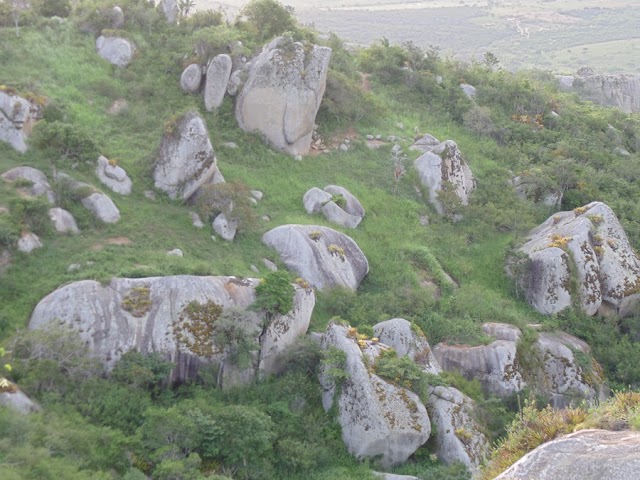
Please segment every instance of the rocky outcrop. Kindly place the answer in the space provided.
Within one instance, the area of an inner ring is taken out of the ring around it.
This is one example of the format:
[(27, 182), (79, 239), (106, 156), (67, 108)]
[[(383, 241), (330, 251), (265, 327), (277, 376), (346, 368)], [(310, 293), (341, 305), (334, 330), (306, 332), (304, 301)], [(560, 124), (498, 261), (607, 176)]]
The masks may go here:
[(72, 214), (66, 210), (58, 207), (52, 208), (48, 211), (50, 218), (57, 233), (65, 234), (64, 233), (78, 234), (80, 231)]
[(511, 181), (517, 196), (522, 199), (529, 199), (533, 201), (550, 207), (559, 208), (561, 205), (563, 195), (562, 191), (552, 188), (542, 187), (536, 182), (526, 175), (520, 175), (514, 177)]
[(369, 342), (361, 348), (355, 339), (349, 337), (347, 326), (330, 323), (321, 343), (324, 349), (334, 348), (346, 353), (346, 362), (344, 369), (348, 377), (342, 384), (338, 393), (334, 382), (325, 370), (321, 373), (320, 378), (323, 390), (323, 403), (325, 410), (329, 410), (336, 400), (338, 420), (342, 428), (342, 437), (348, 451), (358, 458), (380, 458), (381, 465), (386, 468), (403, 462), (428, 440), (431, 428), (428, 415), (418, 396), (404, 388), (390, 383), (369, 371), (363, 359), (365, 354), (361, 349), (367, 350), (366, 355), (375, 360), (377, 350), (389, 348)]
[(345, 287), (355, 291), (370, 269), (367, 259), (356, 243), (349, 237), (328, 227), (308, 225), (283, 225), (269, 231), (263, 235), (262, 240), (266, 245), (275, 249), (288, 269), (292, 270), (302, 278), (319, 290), (335, 287)]
[(303, 155), (309, 152), (316, 115), (323, 97), (331, 52), (331, 48), (314, 45), (306, 46), (299, 42), (295, 42), (289, 37), (278, 37), (265, 47), (260, 55), (252, 61), (248, 73), (248, 77), (236, 99), (236, 118), (240, 127), (247, 132), (256, 131), (262, 134), (274, 148), (290, 155)]
[(100, 35), (96, 41), (96, 47), (98, 55), (117, 67), (125, 67), (129, 65), (133, 59), (136, 49), (134, 43), (124, 38)]
[(620, 108), (627, 113), (633, 113), (640, 112), (640, 76), (626, 74), (596, 75), (589, 69), (581, 69), (576, 76), (557, 76), (559, 87), (564, 90), (569, 91), (574, 91), (584, 98), (600, 105)]
[(55, 195), (44, 173), (34, 168), (27, 166), (21, 166), (10, 169), (0, 176), (5, 181), (10, 182), (23, 181), (30, 182), (31, 185), (20, 187), (23, 194), (33, 197), (46, 196), (49, 203), (55, 203)]
[(36, 121), (41, 118), (41, 106), (18, 95), (9, 90), (0, 90), (0, 141), (8, 143), (17, 151), (23, 153), (27, 150), (26, 138), (29, 136)]
[[(237, 308), (245, 309), (254, 302), (257, 280), (226, 277), (173, 276), (132, 279), (115, 278), (107, 286), (91, 280), (80, 281), (61, 287), (40, 301), (33, 312), (29, 324), (30, 329), (45, 328), (51, 324), (63, 324), (76, 329), (87, 344), (91, 353), (100, 360), (107, 369), (111, 369), (123, 353), (134, 349), (144, 353), (159, 352), (175, 364), (171, 380), (180, 382), (197, 378), (199, 369), (206, 365), (217, 365), (224, 373), (223, 378), (249, 381), (254, 378), (258, 370), (265, 374), (276, 373), (280, 365), (281, 352), (307, 330), (315, 301), (314, 292), (296, 287), (293, 310), (284, 315), (273, 315), (266, 328), (264, 315), (250, 316), (259, 349), (255, 353), (255, 369), (238, 369), (231, 361), (227, 351), (219, 351), (214, 345), (216, 310), (204, 310), (211, 301), (223, 309)], [(213, 319), (204, 320), (191, 312), (196, 311), (212, 311)]]
[[(557, 213), (528, 234), (527, 242), (518, 250), (526, 259), (516, 277), (530, 304), (542, 314), (554, 314), (570, 306), (574, 300), (578, 302), (582, 310), (589, 315), (595, 315), (599, 310), (628, 313), (630, 304), (636, 302), (640, 296), (640, 262), (631, 247), (624, 231), (612, 210), (604, 203), (594, 202), (571, 211)], [(576, 292), (572, 290), (572, 271), (575, 276)]]
[(321, 190), (315, 187), (306, 192), (303, 198), (303, 203), (308, 213), (315, 213), (322, 212), (327, 219), (331, 222), (347, 228), (356, 228), (364, 217), (365, 211), (359, 201), (349, 191), (342, 187), (334, 185), (330, 185)]
[(125, 170), (117, 165), (112, 163), (105, 156), (100, 156), (97, 161), (96, 174), (102, 183), (116, 193), (123, 195), (128, 195), (131, 193), (132, 183)]
[(221, 54), (211, 59), (207, 68), (204, 90), (204, 100), (206, 111), (213, 111), (221, 106), (227, 89), (231, 73), (232, 65), (232, 60), (230, 56), (225, 54)]
[(217, 167), (217, 160), (203, 120), (196, 112), (189, 112), (166, 127), (159, 152), (154, 166), (153, 177), (155, 187), (165, 192), (173, 199), (187, 200), (193, 196), (200, 187), (208, 183), (219, 183), (224, 181)]
[(396, 318), (376, 324), (373, 328), (375, 336), (382, 343), (394, 349), (399, 357), (406, 356), (410, 358), (426, 372), (432, 374), (439, 374), (442, 370), (430, 347), (426, 337), (420, 328), (405, 319), (400, 318)]
[(202, 69), (200, 65), (196, 64), (191, 64), (187, 66), (181, 75), (180, 84), (182, 90), (188, 93), (197, 93), (200, 89), (203, 77), (202, 73)]
[[(485, 392), (502, 397), (506, 397), (521, 390), (527, 385), (518, 367), (517, 359), (517, 341), (497, 339), (490, 344), (471, 347), (467, 346), (438, 344), (433, 348), (433, 352), (440, 366), (447, 371), (457, 371), (469, 380), (476, 379), (480, 382)], [(512, 329), (514, 335), (520, 336), (520, 331), (515, 327), (502, 324), (504, 331)]]
[[(417, 170), (421, 183), (429, 189), (429, 200), (439, 214), (445, 214), (445, 207), (438, 197), (440, 192), (445, 189), (450, 189), (459, 199), (462, 205), (468, 205), (470, 192), (475, 188), (475, 180), (456, 143), (448, 140), (431, 148), (414, 161), (414, 165)], [(428, 149), (427, 144), (421, 144), (422, 149)]]
[(32, 400), (13, 383), (0, 376), (0, 406), (5, 407), (14, 412), (23, 415), (37, 412), (41, 410), (40, 406)]
[(627, 480), (637, 480), (640, 469), (640, 432), (630, 431), (611, 431), (591, 429), (576, 432), (545, 443), (529, 453), (496, 478), (498, 480), (534, 479), (539, 480), (600, 480), (604, 479)]
[(435, 428), (433, 443), (435, 452), (440, 460), (447, 464), (458, 462), (465, 464), (472, 472), (476, 472), (483, 461), (488, 457), (490, 446), (488, 441), (475, 417), (476, 404), (473, 400), (452, 387), (437, 386), (429, 388), (429, 395), (426, 406), (432, 423)]

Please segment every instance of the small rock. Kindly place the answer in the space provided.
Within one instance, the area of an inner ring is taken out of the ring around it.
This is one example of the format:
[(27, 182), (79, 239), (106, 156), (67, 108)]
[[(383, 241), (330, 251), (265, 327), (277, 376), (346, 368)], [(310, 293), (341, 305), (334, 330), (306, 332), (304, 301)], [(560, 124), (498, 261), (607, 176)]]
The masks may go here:
[(397, 128), (401, 130), (405, 129), (404, 128), (404, 123), (400, 122), (399, 121), (396, 125)]
[(377, 134), (375, 137), (376, 140), (380, 140), (382, 139), (382, 135), (381, 134)]
[(184, 255), (181, 249), (177, 248), (167, 252), (166, 255), (168, 256), (183, 257)]
[(348, 146), (344, 143), (342, 143), (339, 148), (341, 152), (347, 152), (348, 150)]
[(8, 208), (4, 207), (0, 207), (0, 215), (5, 215), (9, 213), (9, 212)]
[(256, 190), (251, 190), (250, 193), (253, 198), (259, 201), (263, 198), (263, 192)]
[(366, 135), (366, 139), (370, 141), (374, 140), (374, 136), (369, 134), (370, 135)]
[(350, 145), (351, 141), (349, 140), (351, 139), (345, 138), (343, 143), (347, 145)]
[(111, 29), (121, 29), (124, 24), (124, 14), (120, 6), (114, 6), (111, 13)]
[(630, 152), (625, 149), (621, 147), (616, 147), (614, 150), (615, 153), (622, 156), (629, 156), (631, 155)]
[(116, 193), (123, 195), (128, 195), (131, 193), (132, 183), (125, 170), (114, 163), (110, 162), (107, 158), (101, 155), (97, 161), (96, 174), (102, 183)]
[(30, 253), (30, 252), (43, 246), (38, 236), (29, 232), (27, 232), (22, 234), (17, 246), (19, 251), (26, 253)]
[(238, 225), (236, 221), (228, 220), (225, 214), (221, 213), (214, 219), (213, 224), (213, 228), (216, 233), (221, 236), (224, 240), (231, 241), (234, 239), (237, 229)]
[(420, 225), (423, 226), (428, 226), (430, 222), (429, 219), (430, 218), (426, 215), (421, 215), (419, 219)]
[(271, 217), (269, 215), (265, 215), (261, 217), (262, 220), (266, 222), (267, 222), (271, 221)]
[(61, 208), (56, 207), (49, 209), (48, 213), (51, 220), (53, 222), (54, 228), (58, 233), (71, 233), (76, 234), (80, 232), (79, 228), (78, 228), (74, 218), (70, 212)]
[(76, 263), (72, 263), (74, 264), (70, 264), (67, 268), (66, 271), (69, 273), (80, 270), (82, 268), (80, 264)]
[(86, 208), (99, 220), (104, 223), (117, 223), (120, 219), (120, 212), (111, 199), (106, 195), (102, 193), (96, 192), (81, 200), (82, 205)]
[(294, 158), (294, 160), (298, 161), (302, 161), (303, 157), (300, 155), (295, 155)]
[(206, 111), (213, 111), (221, 106), (227, 89), (230, 78), (232, 66), (232, 60), (230, 56), (225, 54), (221, 54), (216, 56), (211, 60), (207, 69), (204, 91), (204, 100)]
[(390, 135), (387, 137), (387, 141), (390, 142), (396, 142), (398, 138), (394, 135)]
[(250, 268), (254, 273), (259, 274), (259, 270), (256, 266), (252, 264), (250, 267)]
[(198, 214), (194, 212), (190, 212), (191, 219), (192, 221), (192, 225), (197, 228), (203, 228), (204, 226), (203, 222)]
[(157, 196), (155, 192), (150, 190), (146, 190), (145, 192), (144, 190), (144, 196), (148, 199), (154, 201), (157, 199)]
[(87, 266), (92, 266), (96, 263), (93, 261), (86, 261), (85, 264)]
[(98, 55), (105, 59), (113, 65), (120, 67), (126, 67), (132, 60), (135, 53), (135, 47), (132, 42), (128, 41), (127, 39), (116, 37), (106, 37), (102, 34), (96, 41), (96, 47)]
[(238, 147), (238, 145), (234, 142), (226, 142), (222, 144), (222, 147), (230, 149), (237, 149)]
[(443, 82), (443, 77), (439, 75), (435, 77), (436, 84), (441, 85)]
[(252, 197), (249, 197), (248, 200), (252, 205), (256, 206), (258, 203), (256, 199)]
[(188, 93), (196, 93), (199, 91), (202, 81), (202, 68), (197, 64), (191, 64), (186, 67), (181, 76), (180, 83), (182, 90)]
[(263, 263), (267, 269), (273, 272), (278, 270), (278, 269), (277, 265), (268, 259), (266, 258), (264, 258), (262, 259)]
[(463, 82), (460, 86), (466, 96), (471, 99), (475, 98), (477, 94), (477, 90), (474, 86), (464, 83)]

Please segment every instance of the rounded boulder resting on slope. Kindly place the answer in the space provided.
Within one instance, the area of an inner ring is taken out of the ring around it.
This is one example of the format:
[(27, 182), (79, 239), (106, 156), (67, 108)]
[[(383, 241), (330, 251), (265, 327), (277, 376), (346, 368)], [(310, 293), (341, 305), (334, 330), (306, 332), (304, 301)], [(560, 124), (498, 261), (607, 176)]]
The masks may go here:
[(165, 192), (173, 199), (187, 200), (195, 194), (200, 187), (210, 182), (216, 183), (216, 177), (221, 178), (217, 165), (217, 161), (204, 121), (196, 112), (189, 112), (173, 122), (166, 128), (154, 167), (153, 176), (155, 187)]
[(306, 47), (301, 42), (295, 42), (289, 37), (278, 37), (265, 47), (259, 56), (252, 62), (248, 72), (248, 78), (237, 97), (235, 114), (240, 128), (249, 132), (256, 131), (264, 135), (267, 141), (278, 150), (291, 155), (303, 155), (309, 152), (316, 117), (325, 89), (330, 57), (332, 52), (330, 48), (314, 45)]
[(369, 270), (368, 262), (364, 254), (355, 242), (349, 237), (328, 227), (308, 225), (284, 225), (273, 229), (263, 235), (262, 240), (266, 245), (275, 249), (288, 269), (292, 270), (302, 278), (320, 290), (335, 287), (345, 287), (355, 291)]
[(81, 233), (72, 214), (66, 210), (58, 207), (52, 208), (48, 211), (50, 218), (57, 233), (69, 233), (76, 234)]
[(96, 173), (100, 181), (114, 192), (125, 196), (131, 194), (132, 183), (125, 170), (117, 165), (112, 163), (105, 157), (101, 155), (97, 160)]
[(194, 93), (199, 92), (202, 81), (202, 68), (197, 64), (191, 64), (187, 66), (181, 75), (180, 83), (182, 90), (188, 93)]
[(132, 60), (135, 53), (135, 47), (133, 43), (126, 39), (118, 37), (106, 37), (102, 35), (96, 39), (97, 54), (113, 65), (120, 67), (125, 67), (129, 65)]
[(566, 435), (543, 444), (527, 454), (494, 480), (606, 480), (637, 480), (640, 469), (640, 432), (632, 431), (611, 431), (591, 429), (580, 431)]
[[(570, 211), (557, 213), (529, 233), (527, 241), (519, 250), (527, 260), (515, 278), (522, 288), (529, 303), (542, 314), (554, 314), (570, 306), (573, 300), (578, 301), (581, 308), (587, 315), (594, 315), (602, 308), (618, 313), (627, 303), (640, 295), (640, 261), (634, 252), (621, 225), (612, 210), (605, 203), (594, 202)], [(576, 284), (579, 298), (574, 299), (569, 289), (573, 279)], [(575, 268), (570, 268), (570, 260)]]
[(358, 458), (369, 458), (380, 457), (380, 463), (385, 468), (405, 462), (429, 438), (431, 426), (426, 409), (416, 394), (404, 388), (386, 381), (374, 373), (370, 372), (363, 359), (365, 354), (361, 349), (371, 350), (365, 353), (370, 358), (382, 349), (390, 348), (380, 344), (374, 345), (369, 342), (361, 347), (355, 338), (350, 337), (346, 326), (330, 323), (322, 341), (323, 349), (337, 349), (344, 353), (346, 360), (344, 367), (347, 379), (343, 381), (338, 393), (337, 385), (324, 370), (319, 374), (323, 390), (323, 403), (325, 410), (329, 410), (336, 399), (338, 404), (338, 420), (342, 428), (342, 437), (348, 451)]

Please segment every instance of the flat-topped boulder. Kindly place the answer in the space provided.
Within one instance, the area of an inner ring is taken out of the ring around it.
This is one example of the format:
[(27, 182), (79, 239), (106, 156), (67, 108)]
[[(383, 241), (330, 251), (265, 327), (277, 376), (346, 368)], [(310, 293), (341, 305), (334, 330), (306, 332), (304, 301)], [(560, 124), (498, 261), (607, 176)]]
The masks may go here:
[(154, 165), (153, 178), (155, 187), (165, 192), (173, 199), (188, 200), (204, 185), (210, 183), (219, 183), (224, 181), (218, 169), (216, 156), (204, 122), (197, 112), (190, 112), (168, 124)]
[[(215, 348), (216, 320), (227, 309), (245, 309), (255, 302), (258, 279), (239, 279), (235, 277), (202, 277), (181, 275), (177, 276), (128, 279), (115, 277), (107, 286), (92, 280), (84, 280), (63, 286), (42, 299), (33, 311), (29, 324), (30, 329), (46, 328), (50, 325), (62, 324), (77, 329), (92, 354), (100, 360), (109, 371), (124, 352), (135, 350), (145, 353), (158, 352), (176, 364), (171, 380), (178, 382), (195, 379), (201, 367), (213, 364), (225, 370), (227, 377), (236, 370), (229, 362), (229, 353)], [(282, 315), (272, 315), (263, 332), (264, 314), (249, 315), (256, 334), (255, 368), (242, 377), (249, 382), (259, 371), (266, 374), (275, 373), (281, 368), (280, 355), (284, 349), (307, 330), (316, 298), (311, 290), (295, 287), (292, 311)]]
[(456, 143), (451, 140), (447, 140), (435, 146), (429, 147), (425, 153), (415, 160), (414, 165), (418, 173), (421, 183), (429, 189), (429, 201), (440, 215), (447, 214), (446, 209), (440, 198), (440, 192), (446, 191), (455, 195), (463, 206), (468, 205), (470, 192), (475, 188), (475, 182), (472, 172), (462, 155)]
[(0, 90), (0, 140), (9, 144), (17, 151), (23, 153), (27, 151), (27, 139), (31, 132), (36, 121), (41, 118), (42, 112), (42, 107), (36, 103), (20, 96), (9, 89), (5, 90)]
[(124, 169), (102, 155), (97, 159), (96, 174), (101, 182), (102, 183), (114, 192), (123, 195), (130, 195), (132, 187), (132, 182)]
[(636, 480), (640, 471), (640, 431), (611, 431), (595, 429), (588, 429), (569, 434), (543, 444), (527, 454), (494, 480), (602, 480), (606, 479), (617, 480)]
[(390, 348), (368, 342), (364, 346), (360, 346), (357, 340), (349, 335), (349, 327), (330, 322), (322, 341), (322, 349), (336, 349), (344, 353), (346, 359), (344, 370), (348, 378), (343, 382), (339, 389), (326, 368), (319, 374), (323, 390), (323, 403), (325, 410), (329, 410), (335, 401), (337, 402), (338, 420), (342, 428), (342, 437), (348, 451), (357, 458), (378, 458), (382, 466), (386, 468), (406, 461), (429, 438), (431, 427), (427, 411), (416, 394), (400, 386), (393, 384), (370, 372), (363, 358), (365, 353), (370, 359), (375, 359), (380, 349)]
[(291, 155), (303, 155), (309, 152), (316, 117), (325, 89), (331, 51), (328, 47), (313, 45), (306, 46), (285, 36), (277, 38), (267, 45), (259, 56), (253, 60), (247, 70), (248, 78), (237, 95), (235, 112), (239, 127), (248, 132), (257, 131), (276, 149)]
[(264, 234), (262, 238), (263, 243), (277, 251), (284, 264), (311, 285), (321, 290), (336, 287), (345, 287), (355, 291), (370, 269), (368, 262), (363, 252), (353, 240), (346, 235), (327, 227), (310, 225), (284, 225), (275, 228)]
[[(586, 314), (594, 316), (600, 309), (626, 314), (631, 310), (631, 304), (637, 303), (640, 296), (640, 263), (629, 242), (625, 232), (612, 210), (605, 203), (593, 202), (580, 208), (555, 214), (528, 234), (526, 242), (518, 251), (526, 256), (523, 271), (517, 277), (528, 301), (538, 312), (545, 314), (553, 314), (571, 306), (575, 300)], [(577, 286), (577, 299), (570, 286), (573, 280)]]

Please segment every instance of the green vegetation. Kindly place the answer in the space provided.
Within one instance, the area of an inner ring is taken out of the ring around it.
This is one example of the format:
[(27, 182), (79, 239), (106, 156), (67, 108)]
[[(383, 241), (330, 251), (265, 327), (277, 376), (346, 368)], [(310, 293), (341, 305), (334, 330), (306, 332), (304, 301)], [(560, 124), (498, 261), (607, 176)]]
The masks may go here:
[[(31, 311), (42, 297), (65, 283), (87, 279), (108, 283), (113, 276), (138, 278), (178, 274), (252, 276), (250, 267), (275, 254), (260, 242), (262, 234), (275, 226), (291, 223), (329, 225), (320, 217), (306, 216), (300, 200), (306, 190), (317, 185), (342, 184), (360, 200), (368, 213), (358, 228), (347, 232), (367, 255), (371, 270), (356, 292), (337, 289), (318, 293), (310, 330), (323, 331), (332, 317), (340, 316), (369, 337), (376, 322), (401, 317), (410, 320), (432, 342), (478, 344), (489, 341), (479, 326), (488, 320), (566, 330), (586, 340), (613, 387), (640, 387), (640, 321), (592, 318), (571, 310), (549, 319), (533, 312), (504, 270), (505, 258), (526, 232), (556, 211), (537, 202), (548, 188), (563, 192), (562, 209), (574, 209), (594, 200), (606, 201), (620, 218), (634, 246), (640, 244), (639, 117), (597, 107), (560, 92), (549, 75), (534, 71), (512, 74), (496, 68), (495, 59), (467, 64), (440, 57), (438, 49), (384, 42), (350, 53), (335, 35), (323, 39), (294, 23), (289, 11), (273, 1), (254, 1), (235, 24), (226, 24), (220, 11), (200, 13), (168, 26), (161, 12), (142, 0), (118, 0), (126, 16), (120, 33), (136, 41), (138, 55), (127, 69), (116, 69), (95, 55), (95, 37), (111, 24), (112, 0), (84, 0), (65, 15), (66, 1), (48, 3), (63, 20), (49, 18), (52, 11), (20, 11), (19, 37), (6, 2), (0, 2), (0, 84), (49, 101), (23, 155), (0, 143), (0, 173), (22, 164), (39, 168), (48, 176), (61, 204), (73, 213), (83, 233), (72, 237), (52, 234), (45, 201), (26, 198), (21, 192), (29, 185), (1, 183), (0, 246), (12, 249), (11, 264), (0, 275), (0, 337), (10, 353), (11, 372), (2, 372), (43, 405), (43, 412), (24, 418), (0, 410), (0, 477), (5, 478), (134, 479), (138, 478), (241, 479), (371, 479), (371, 464), (358, 462), (346, 452), (337, 422), (323, 411), (317, 377), (320, 367), (338, 383), (346, 380), (344, 353), (321, 349), (307, 338), (288, 351), (283, 374), (227, 391), (214, 388), (213, 371), (199, 383), (168, 387), (168, 378), (174, 365), (159, 356), (130, 352), (122, 356), (109, 376), (87, 356), (87, 345), (71, 330), (25, 331)], [(234, 49), (250, 57), (275, 35), (287, 30), (296, 38), (327, 44), (334, 49), (326, 93), (316, 122), (327, 146), (352, 138), (349, 152), (333, 152), (297, 162), (268, 148), (259, 136), (237, 129), (230, 97), (217, 112), (206, 112), (199, 97), (181, 92), (178, 81), (185, 65)], [(183, 112), (193, 110), (204, 117), (226, 185), (209, 188), (195, 207), (175, 202), (160, 194), (152, 201), (143, 194), (154, 187), (149, 172), (165, 129)], [(366, 134), (395, 135), (406, 153), (417, 133), (455, 140), (478, 181), (468, 208), (455, 204), (446, 188), (441, 193), (449, 218), (437, 216), (409, 163), (390, 161), (390, 143), (371, 150), (364, 140)], [(206, 358), (223, 351), (240, 367), (249, 365), (261, 327), (257, 312), (224, 310), (218, 305), (195, 302), (176, 313), (175, 329), (185, 347)], [(380, 375), (420, 391), (423, 384), (453, 384), (481, 404), (480, 415), (492, 440), (503, 436), (516, 407), (484, 396), (478, 383), (451, 374), (438, 378), (424, 377), (408, 360), (387, 354), (374, 367)], [(58, 171), (98, 187), (92, 165), (99, 153), (117, 161), (134, 181), (133, 193), (127, 197), (111, 194), (123, 217), (116, 225), (98, 225), (77, 202), (93, 188), (75, 190), (52, 177)], [(269, 316), (290, 312), (294, 293), (290, 274), (282, 270), (267, 274), (257, 288), (256, 308)], [(193, 229), (188, 211), (197, 207), (209, 220), (232, 204), (242, 228), (234, 243), (212, 241), (210, 229)], [(465, 468), (441, 465), (425, 447), (396, 472), (428, 479), (467, 479)], [(126, 295), (122, 307), (141, 319), (150, 311), (151, 291), (141, 285)], [(45, 247), (26, 256), (17, 252), (14, 245), (24, 230), (40, 234)], [(514, 175), (527, 176), (532, 186), (531, 199), (520, 199), (508, 183)], [(475, 104), (458, 86), (465, 81), (479, 88)], [(536, 361), (526, 354), (533, 338), (525, 337), (518, 361)], [(250, 188), (266, 193), (257, 206), (248, 200)], [(344, 259), (345, 249), (331, 243), (329, 253)], [(184, 259), (165, 255), (174, 247), (185, 251)], [(618, 145), (632, 153), (627, 157), (614, 153)], [(264, 7), (273, 21), (259, 23)], [(323, 235), (317, 230), (310, 237), (318, 242)], [(234, 142), (239, 148), (224, 148), (224, 142)], [(307, 290), (304, 278), (295, 282)], [(628, 424), (637, 427), (637, 414)]]

